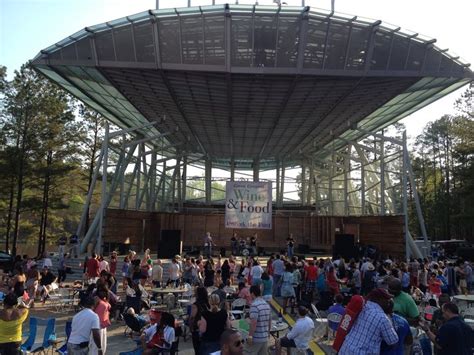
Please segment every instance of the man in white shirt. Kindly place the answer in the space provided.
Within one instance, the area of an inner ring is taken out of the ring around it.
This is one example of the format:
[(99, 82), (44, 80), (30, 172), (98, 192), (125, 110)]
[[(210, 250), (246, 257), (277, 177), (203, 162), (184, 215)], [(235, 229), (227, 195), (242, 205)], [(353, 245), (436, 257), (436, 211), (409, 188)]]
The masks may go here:
[(67, 346), (67, 351), (69, 355), (89, 355), (89, 341), (92, 333), (93, 340), (98, 350), (98, 355), (102, 355), (100, 332), (100, 324), (98, 315), (91, 309), (95, 306), (95, 302), (93, 298), (88, 298), (83, 301), (82, 306), (85, 308), (73, 317), (71, 332)]
[(152, 273), (152, 281), (154, 286), (159, 288), (161, 286), (163, 274), (163, 268), (161, 265), (161, 260), (158, 259), (153, 262)]
[(277, 253), (276, 258), (273, 262), (272, 267), (273, 265), (273, 296), (278, 297), (280, 296), (280, 291), (281, 289), (280, 280), (284, 272), (284, 262)]
[(313, 320), (307, 316), (308, 312), (307, 308), (300, 306), (298, 309), (298, 313), (299, 317), (296, 322), (293, 328), (288, 332), (286, 336), (276, 341), (276, 354), (279, 355), (281, 354), (281, 348), (284, 347), (288, 348), (307, 349), (309, 348), (309, 342), (311, 339), (313, 334), (314, 324)]
[(255, 285), (260, 285), (261, 283), (261, 278), (263, 273), (263, 269), (257, 261), (256, 260), (253, 266), (252, 266), (250, 274), (252, 278), (252, 284)]
[(171, 285), (177, 287), (179, 286), (180, 272), (180, 267), (177, 259), (175, 258), (173, 258), (169, 269), (169, 279), (168, 284), (173, 284)]

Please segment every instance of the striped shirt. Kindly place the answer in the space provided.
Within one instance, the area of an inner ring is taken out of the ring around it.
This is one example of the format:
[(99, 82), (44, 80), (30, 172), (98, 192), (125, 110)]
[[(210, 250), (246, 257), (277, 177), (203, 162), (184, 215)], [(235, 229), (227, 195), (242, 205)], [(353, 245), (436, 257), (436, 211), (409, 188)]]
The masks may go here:
[(250, 308), (250, 317), (253, 321), (256, 318), (257, 322), (255, 331), (253, 335), (253, 342), (259, 343), (266, 342), (268, 338), (269, 334), (269, 324), (271, 320), (271, 310), (269, 304), (264, 300), (260, 296), (253, 301), (253, 302)]

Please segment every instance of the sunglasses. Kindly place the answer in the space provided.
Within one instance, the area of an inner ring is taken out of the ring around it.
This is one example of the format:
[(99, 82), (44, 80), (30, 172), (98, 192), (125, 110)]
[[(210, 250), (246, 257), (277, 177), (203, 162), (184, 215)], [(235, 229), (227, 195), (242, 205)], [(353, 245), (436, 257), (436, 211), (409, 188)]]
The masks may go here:
[(236, 347), (237, 347), (243, 344), (245, 342), (243, 340), (239, 340), (233, 343), (235, 344), (232, 344)]

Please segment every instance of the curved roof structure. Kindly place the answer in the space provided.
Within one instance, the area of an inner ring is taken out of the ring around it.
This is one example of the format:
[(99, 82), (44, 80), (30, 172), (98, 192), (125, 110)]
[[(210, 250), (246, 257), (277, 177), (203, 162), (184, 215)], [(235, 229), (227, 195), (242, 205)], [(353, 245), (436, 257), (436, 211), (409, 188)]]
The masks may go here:
[(473, 80), (474, 76), (468, 65), (435, 46), (435, 41), (376, 21), (312, 10), (308, 7), (288, 7), (241, 5), (217, 5), (176, 9), (153, 10), (86, 28), (41, 51), (33, 61), (34, 67), (122, 128), (134, 127), (152, 121), (161, 120), (159, 127), (143, 129), (140, 134), (151, 136), (168, 131), (167, 140), (174, 146), (170, 151), (177, 149), (192, 155), (210, 157), (217, 166), (228, 166), (232, 158), (238, 168), (250, 168), (255, 160), (261, 168), (273, 167), (278, 159), (297, 164), (303, 155), (324, 152), (324, 146), (342, 143), (347, 139), (360, 139), (361, 131), (352, 129), (356, 126), (368, 131), (376, 131), (404, 117)]

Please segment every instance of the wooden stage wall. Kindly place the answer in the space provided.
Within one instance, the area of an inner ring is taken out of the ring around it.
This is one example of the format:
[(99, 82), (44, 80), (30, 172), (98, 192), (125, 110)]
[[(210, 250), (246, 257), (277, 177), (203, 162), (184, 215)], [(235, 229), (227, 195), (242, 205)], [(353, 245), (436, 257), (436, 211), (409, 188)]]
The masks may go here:
[(296, 239), (296, 244), (307, 244), (312, 249), (320, 249), (331, 252), (336, 233), (343, 233), (354, 234), (363, 245), (372, 244), (384, 254), (399, 255), (404, 255), (404, 225), (403, 216), (362, 216), (358, 217), (350, 216), (345, 217), (337, 216), (291, 216), (275, 214), (272, 219), (273, 226), (272, 230), (230, 229), (224, 228), (224, 214), (186, 214), (107, 209), (104, 228), (104, 243), (127, 243), (135, 250), (141, 250), (142, 245), (156, 253), (158, 236), (162, 230), (172, 229), (181, 230), (181, 236), (184, 246), (202, 246), (204, 234), (210, 232), (217, 246), (230, 250), (230, 239), (234, 231), (245, 237), (258, 233), (259, 246), (268, 251), (278, 251), (286, 247), (286, 239), (291, 232)]

